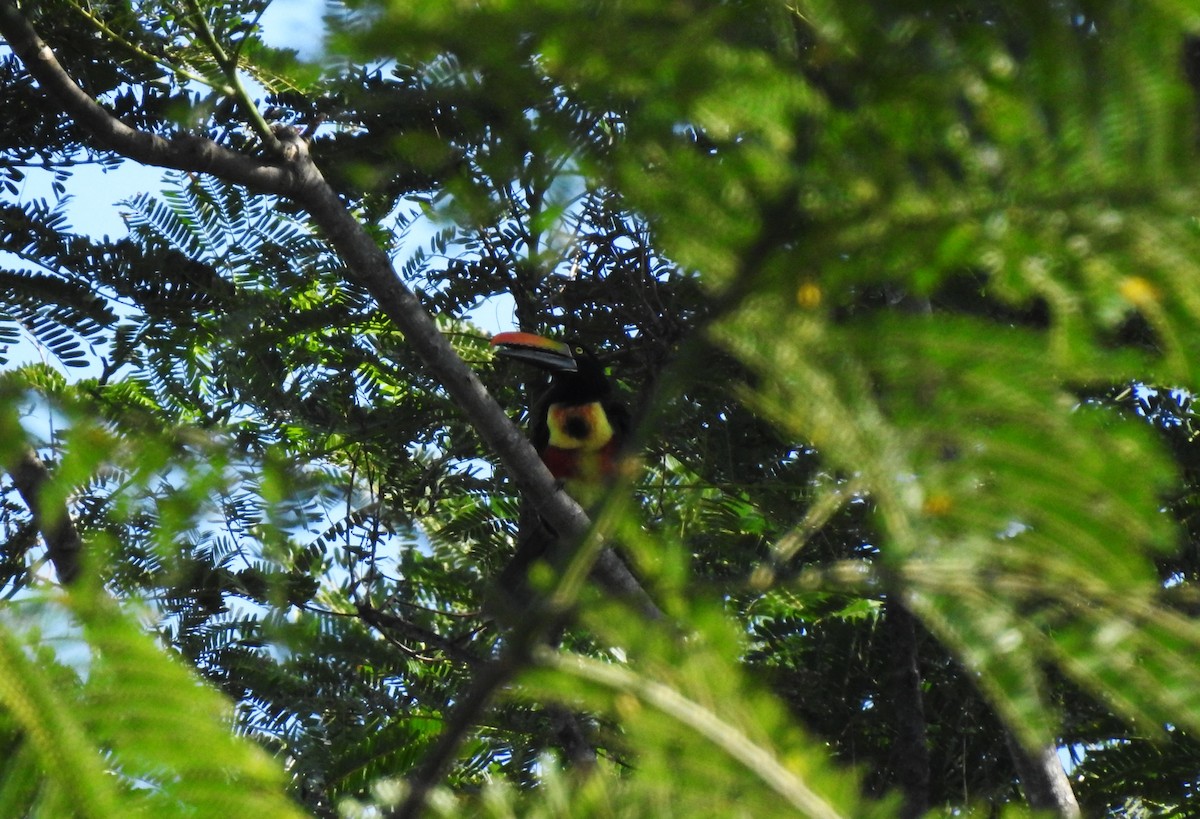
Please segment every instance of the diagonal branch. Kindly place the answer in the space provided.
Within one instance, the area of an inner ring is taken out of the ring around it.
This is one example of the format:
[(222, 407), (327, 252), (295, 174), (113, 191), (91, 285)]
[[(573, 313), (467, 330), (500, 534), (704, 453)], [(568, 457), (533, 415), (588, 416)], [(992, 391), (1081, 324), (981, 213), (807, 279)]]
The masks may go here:
[(1006, 741), (1029, 805), (1033, 810), (1050, 812), (1064, 819), (1080, 819), (1081, 810), (1054, 743), (1028, 751), (1011, 732), (1005, 730)]
[[(482, 440), (498, 457), (540, 516), (565, 538), (578, 540), (589, 527), (588, 517), (576, 503), (560, 491), (533, 448), (443, 336), (414, 293), (397, 276), (388, 257), (323, 178), (300, 137), (289, 131), (277, 131), (283, 151), (271, 161), (240, 154), (203, 137), (180, 134), (169, 139), (125, 125), (91, 98), (74, 81), (18, 9), (16, 0), (0, 0), (0, 33), (41, 87), (92, 139), (97, 146), (143, 164), (210, 174), (257, 191), (290, 198), (306, 210), (340, 255), (353, 276), (373, 297), (475, 428)], [(604, 550), (596, 561), (596, 575), (611, 592), (636, 602), (642, 611), (662, 617), (622, 561), (610, 550)]]
[(3, 0), (0, 4), (0, 34), (48, 96), (90, 136), (96, 146), (144, 164), (187, 171), (208, 173), (261, 192), (289, 196), (296, 190), (296, 180), (288, 167), (244, 155), (223, 147), (206, 138), (179, 134), (170, 139), (128, 126), (112, 115), (87, 94), (66, 72), (49, 47), (44, 43), (18, 9), (14, 0)]
[(825, 819), (842, 819), (845, 815), (819, 792), (813, 790), (805, 780), (776, 756), (772, 748), (746, 733), (735, 723), (728, 721), (710, 704), (691, 699), (675, 688), (639, 674), (634, 670), (617, 664), (603, 662), (582, 655), (557, 652), (547, 648), (534, 648), (534, 660), (541, 665), (634, 697), (703, 737), (774, 790), (785, 806), (794, 808), (797, 815)]
[(31, 513), (34, 524), (45, 542), (49, 558), (54, 566), (60, 580), (64, 585), (72, 583), (78, 577), (81, 542), (79, 533), (65, 506), (49, 509), (43, 506), (42, 489), (50, 480), (49, 470), (33, 450), (26, 447), (9, 466), (8, 471), (19, 494)]
[(238, 100), (243, 112), (262, 141), (272, 152), (278, 152), (281, 147), (277, 138), (259, 110), (240, 77), (238, 71), (238, 57), (236, 53), (231, 56), (225, 51), (218, 40), (203, 11), (195, 0), (186, 0), (191, 19), (201, 39), (225, 75), (233, 96)]

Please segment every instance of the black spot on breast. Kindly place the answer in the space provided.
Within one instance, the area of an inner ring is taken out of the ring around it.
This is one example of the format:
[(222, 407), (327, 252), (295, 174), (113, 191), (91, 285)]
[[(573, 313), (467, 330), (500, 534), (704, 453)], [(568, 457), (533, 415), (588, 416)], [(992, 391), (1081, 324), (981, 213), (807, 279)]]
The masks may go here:
[(564, 427), (564, 432), (570, 437), (581, 440), (588, 438), (591, 432), (591, 425), (587, 419), (573, 414), (566, 419)]

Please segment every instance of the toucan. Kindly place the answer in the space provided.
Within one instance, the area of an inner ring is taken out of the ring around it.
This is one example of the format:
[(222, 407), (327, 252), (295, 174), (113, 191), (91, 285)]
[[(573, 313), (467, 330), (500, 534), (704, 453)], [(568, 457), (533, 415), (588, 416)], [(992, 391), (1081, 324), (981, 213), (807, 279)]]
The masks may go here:
[[(625, 406), (618, 400), (599, 360), (583, 345), (575, 341), (559, 341), (524, 332), (503, 332), (493, 337), (491, 343), (498, 355), (527, 363), (550, 373), (549, 389), (532, 405), (529, 415), (530, 438), (542, 461), (567, 492), (585, 508), (598, 502), (619, 472), (622, 455), (630, 433), (631, 417)], [(556, 533), (526, 506), (521, 513), (517, 552), (498, 580), (500, 587), (521, 598), (528, 589), (524, 581), (529, 568), (542, 557), (555, 562)]]
[[(495, 335), (491, 342), (498, 355), (527, 363), (550, 373), (549, 389), (531, 406), (529, 425), (531, 441), (550, 472), (576, 501), (587, 508), (602, 499), (605, 490), (618, 475), (631, 427), (631, 414), (617, 398), (600, 362), (586, 347), (575, 341), (563, 342), (523, 332), (508, 332)], [(498, 591), (508, 596), (494, 598), (499, 615), (506, 604), (528, 605), (531, 588), (528, 575), (532, 565), (544, 558), (555, 564), (561, 556), (554, 547), (558, 540), (556, 533), (526, 505), (522, 512), (516, 553), (498, 579)], [(596, 754), (577, 718), (568, 709), (553, 707), (548, 709), (564, 754), (574, 765), (593, 766)], [(555, 645), (561, 636), (561, 623), (551, 641)]]
[(618, 400), (600, 362), (586, 347), (574, 341), (563, 342), (524, 332), (506, 332), (495, 335), (491, 342), (497, 354), (533, 365), (550, 373), (550, 385), (546, 392), (531, 408), (529, 426), (532, 443), (552, 475), (561, 481), (568, 494), (585, 507), (596, 502), (619, 470), (621, 455), (630, 432), (630, 415), (626, 407)]

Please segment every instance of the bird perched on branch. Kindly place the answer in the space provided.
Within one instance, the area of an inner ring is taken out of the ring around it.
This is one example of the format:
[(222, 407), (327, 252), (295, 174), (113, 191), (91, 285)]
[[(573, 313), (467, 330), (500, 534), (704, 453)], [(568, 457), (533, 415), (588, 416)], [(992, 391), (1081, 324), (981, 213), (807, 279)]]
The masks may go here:
[(528, 363), (550, 373), (550, 386), (530, 410), (530, 435), (535, 448), (552, 475), (563, 482), (565, 490), (580, 504), (586, 506), (598, 500), (604, 488), (617, 474), (620, 456), (630, 430), (630, 415), (625, 406), (614, 398), (611, 384), (597, 358), (583, 346), (575, 342), (561, 342), (524, 332), (509, 332), (496, 335), (491, 342), (499, 355)]
[[(614, 397), (612, 386), (596, 356), (578, 342), (562, 342), (524, 332), (508, 332), (494, 336), (491, 343), (498, 355), (524, 362), (550, 373), (549, 388), (529, 409), (529, 427), (532, 443), (546, 467), (576, 501), (585, 507), (596, 504), (619, 473), (621, 458), (631, 427), (629, 411)], [(540, 559), (558, 562), (558, 534), (525, 503), (522, 507), (516, 553), (498, 579), (497, 615), (513, 604), (523, 607), (529, 605), (529, 569)], [(574, 765), (586, 769), (595, 764), (595, 751), (579, 718), (562, 706), (548, 706), (547, 711), (566, 757)], [(553, 631), (549, 642), (556, 645), (561, 637), (565, 618)]]
[[(550, 373), (549, 389), (533, 404), (529, 414), (530, 437), (537, 452), (551, 473), (577, 502), (586, 507), (596, 503), (619, 472), (622, 454), (630, 432), (631, 420), (627, 408), (614, 397), (612, 386), (599, 360), (584, 346), (574, 341), (562, 342), (525, 332), (506, 332), (494, 336), (491, 342), (497, 354), (535, 366)], [(517, 554), (504, 573), (510, 579), (520, 579), (533, 562), (545, 555), (556, 536), (541, 520), (529, 520), (529, 514), (522, 514)]]

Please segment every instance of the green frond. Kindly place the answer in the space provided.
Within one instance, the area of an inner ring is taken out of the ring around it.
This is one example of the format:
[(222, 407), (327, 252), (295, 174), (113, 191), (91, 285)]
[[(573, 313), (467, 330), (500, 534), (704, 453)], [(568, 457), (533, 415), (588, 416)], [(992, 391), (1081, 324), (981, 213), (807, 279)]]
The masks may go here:
[[(288, 815), (287, 789), (318, 815), (389, 813), (490, 672), (514, 681), (469, 715), (427, 808), (433, 816), (862, 816), (974, 811), (1021, 816), (1021, 778), (1008, 738), (1070, 756), (1084, 814), (1195, 813), (1200, 571), (1200, 439), (1192, 405), (1200, 350), (1200, 244), (1196, 130), (1200, 18), (1187, 2), (769, 2), (570, 4), (332, 4), (329, 58), (312, 65), (262, 42), (263, 0), (21, 5), (77, 83), (127, 125), (170, 139), (184, 132), (271, 163), (271, 125), (301, 130), (324, 179), (498, 401), (518, 419), (542, 386), (537, 374), (492, 357), (485, 335), (499, 325), (582, 338), (611, 369), (618, 395), (634, 407), (643, 466), (596, 515), (595, 536), (614, 549), (667, 617), (654, 622), (588, 588), (570, 601), (549, 642), (526, 651), (524, 627), (495, 624), (483, 604), (515, 547), (524, 500), (412, 343), (296, 205), (199, 173), (168, 172), (161, 191), (124, 202), (129, 238), (100, 241), (69, 228), (64, 201), (0, 206), (0, 362), (29, 345), (44, 359), (0, 376), (7, 416), (0, 454), (32, 444), (51, 474), (38, 502), (67, 509), (86, 542), (84, 585), (45, 599), (46, 528), (8, 478), (0, 488), (0, 815)], [(117, 163), (95, 153), (13, 54), (1, 60), (0, 184), (15, 198), (39, 164), (61, 197), (75, 162)], [(597, 754), (589, 776), (575, 776), (578, 736)]]

